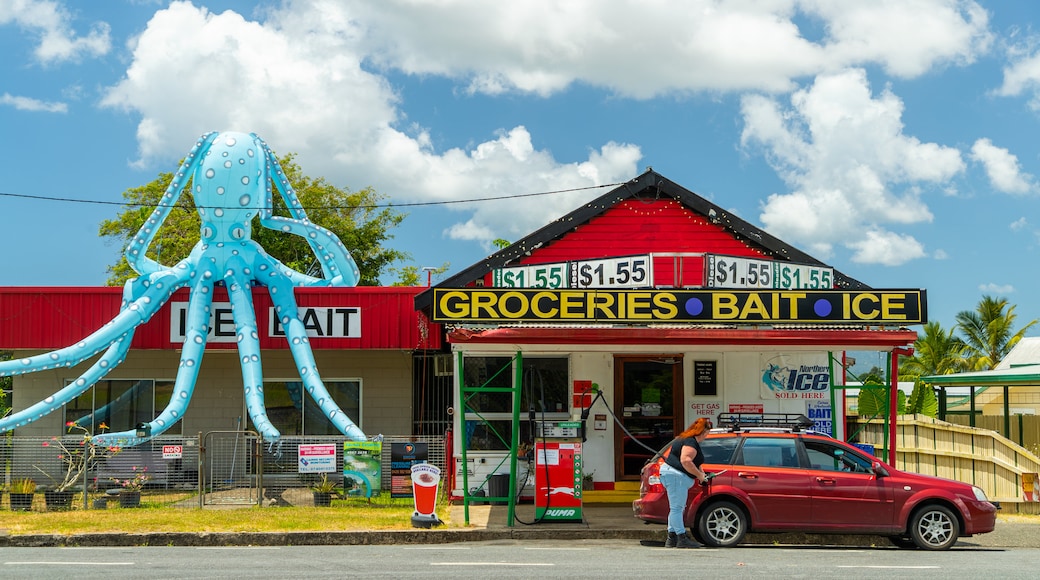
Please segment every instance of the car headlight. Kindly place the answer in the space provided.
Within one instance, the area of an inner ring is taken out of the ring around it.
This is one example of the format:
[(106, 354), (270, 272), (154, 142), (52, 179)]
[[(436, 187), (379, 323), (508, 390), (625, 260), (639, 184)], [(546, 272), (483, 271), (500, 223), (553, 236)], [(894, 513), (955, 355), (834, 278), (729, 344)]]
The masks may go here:
[(972, 486), (972, 490), (976, 499), (976, 500), (985, 502), (989, 501), (984, 491), (980, 488), (976, 486)]

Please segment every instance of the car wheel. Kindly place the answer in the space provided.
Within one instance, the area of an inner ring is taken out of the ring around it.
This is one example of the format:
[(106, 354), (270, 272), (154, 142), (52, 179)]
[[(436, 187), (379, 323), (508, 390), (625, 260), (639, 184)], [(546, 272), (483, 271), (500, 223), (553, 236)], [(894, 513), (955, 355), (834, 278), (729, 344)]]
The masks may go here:
[(694, 525), (689, 528), (690, 537), (696, 541), (701, 544), (706, 544), (706, 543), (698, 528), (698, 526)]
[(905, 549), (915, 549), (918, 547), (912, 538), (905, 536), (889, 536), (888, 538), (893, 545), (900, 548)]
[(729, 501), (721, 501), (710, 505), (702, 511), (697, 524), (700, 540), (703, 544), (715, 547), (731, 547), (740, 543), (747, 532), (748, 525), (746, 516), (741, 508)]
[(910, 527), (910, 534), (913, 541), (919, 548), (929, 550), (946, 550), (953, 546), (959, 536), (959, 526), (957, 518), (948, 508), (938, 505), (930, 505), (917, 510), (911, 518)]

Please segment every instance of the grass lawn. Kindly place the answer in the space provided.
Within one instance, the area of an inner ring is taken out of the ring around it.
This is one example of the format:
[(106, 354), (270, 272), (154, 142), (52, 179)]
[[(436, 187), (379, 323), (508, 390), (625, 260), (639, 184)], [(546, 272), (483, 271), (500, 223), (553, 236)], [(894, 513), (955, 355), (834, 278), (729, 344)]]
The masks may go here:
[[(0, 517), (0, 529), (12, 535), (43, 534), (181, 532), (237, 532), (334, 531), (412, 529), (413, 504), (410, 498), (388, 498), (374, 498), (371, 503), (361, 497), (333, 501), (331, 507), (239, 507), (231, 508), (161, 507), (144, 501), (141, 508), (82, 509), (82, 505), (70, 511), (34, 511), (10, 511), (5, 504)], [(438, 502), (438, 518), (448, 523), (448, 502)]]

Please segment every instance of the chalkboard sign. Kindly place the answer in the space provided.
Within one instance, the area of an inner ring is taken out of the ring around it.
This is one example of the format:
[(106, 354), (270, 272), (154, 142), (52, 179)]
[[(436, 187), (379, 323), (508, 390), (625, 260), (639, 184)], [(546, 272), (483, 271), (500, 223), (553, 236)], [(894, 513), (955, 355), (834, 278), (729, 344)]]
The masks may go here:
[(694, 396), (717, 396), (717, 361), (712, 360), (710, 361), (694, 361)]

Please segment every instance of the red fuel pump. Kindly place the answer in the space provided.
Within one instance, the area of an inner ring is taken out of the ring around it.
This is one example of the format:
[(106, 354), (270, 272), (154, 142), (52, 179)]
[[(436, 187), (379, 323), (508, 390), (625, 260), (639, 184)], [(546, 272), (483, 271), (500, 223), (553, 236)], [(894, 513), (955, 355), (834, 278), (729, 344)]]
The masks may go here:
[(581, 422), (558, 422), (548, 421), (537, 423), (538, 433), (535, 442), (535, 507), (536, 521), (548, 521), (555, 522), (566, 521), (579, 522), (583, 521), (582, 506), (582, 457)]

